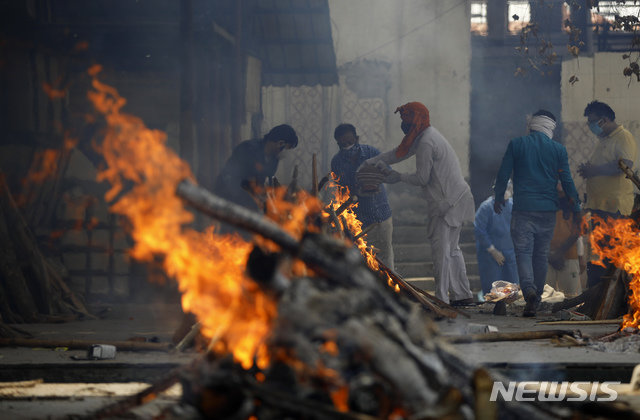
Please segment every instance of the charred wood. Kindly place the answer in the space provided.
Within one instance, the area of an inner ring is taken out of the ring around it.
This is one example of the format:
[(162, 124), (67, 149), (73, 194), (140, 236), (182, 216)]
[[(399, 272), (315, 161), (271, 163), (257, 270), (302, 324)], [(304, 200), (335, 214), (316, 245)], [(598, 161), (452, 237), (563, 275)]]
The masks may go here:
[(43, 258), (37, 246), (36, 240), (16, 206), (4, 178), (0, 178), (0, 206), (3, 212), (3, 218), (6, 222), (6, 228), (13, 243), (13, 248), (21, 265), (21, 270), (26, 274), (27, 285), (40, 312), (46, 314), (52, 313), (52, 308), (50, 282)]
[(618, 164), (619, 168), (624, 172), (625, 176), (633, 182), (636, 187), (640, 188), (640, 179), (636, 173), (625, 163), (623, 159), (619, 159)]
[[(477, 395), (471, 385), (474, 368), (451, 348), (450, 341), (439, 335), (427, 313), (407, 295), (422, 300), (437, 311), (450, 310), (428, 299), (397, 276), (406, 287), (407, 294), (395, 293), (380, 277), (381, 272), (374, 272), (367, 267), (360, 252), (343, 241), (326, 235), (306, 234), (300, 242), (263, 216), (231, 204), (188, 182), (182, 182), (177, 189), (177, 195), (197, 209), (213, 217), (251, 231), (279, 245), (281, 252), (270, 254), (255, 248), (246, 271), (277, 300), (277, 316), (266, 342), (270, 363), (261, 371), (256, 365), (246, 371), (234, 363), (211, 359), (190, 373), (183, 383), (185, 402), (197, 407), (204, 418), (240, 419), (255, 416), (263, 420), (287, 418), (388, 418), (399, 413), (405, 418), (471, 418)], [(314, 272), (314, 277), (284, 277), (280, 262), (292, 258), (300, 259)], [(518, 403), (505, 410), (514, 418), (550, 418), (535, 407)], [(491, 334), (491, 339), (534, 339), (573, 333), (553, 331), (519, 334)], [(483, 334), (456, 338), (464, 342), (488, 340)], [(479, 392), (486, 393), (486, 385), (478, 384)], [(501, 415), (507, 403), (498, 403)], [(490, 406), (477, 413), (492, 412)]]
[(580, 305), (580, 312), (588, 316), (592, 319), (598, 320), (618, 318), (628, 312), (627, 294), (629, 293), (629, 281), (628, 276), (625, 271), (617, 268), (613, 268), (603, 275), (601, 282), (587, 289), (582, 293), (576, 297), (559, 302), (552, 306), (552, 311), (554, 312), (575, 307)]
[(296, 193), (298, 189), (298, 171), (299, 173), (298, 165), (295, 165), (294, 168), (291, 181), (288, 186), (287, 189), (285, 196), (285, 199), (290, 200)]
[(398, 274), (385, 265), (382, 261), (376, 258), (380, 271), (387, 274), (395, 282), (399, 285), (402, 290), (409, 294), (430, 310), (437, 315), (451, 318), (455, 318), (459, 313), (469, 318), (470, 315), (446, 303), (424, 291), (415, 287), (406, 281)]
[(91, 317), (84, 305), (65, 284), (62, 271), (54, 261), (46, 258), (40, 250), (36, 238), (15, 203), (4, 178), (0, 176), (0, 290), (1, 313), (5, 322), (34, 322), (52, 316), (78, 314), (87, 317)]
[(350, 207), (358, 202), (358, 196), (354, 194), (352, 194), (348, 199), (335, 210), (336, 215), (339, 216)]
[(395, 303), (395, 299), (389, 299), (390, 293), (386, 287), (381, 287), (371, 271), (366, 267), (359, 250), (344, 247), (343, 243), (321, 235), (307, 235), (300, 243), (275, 223), (256, 213), (216, 196), (188, 181), (184, 181), (178, 186), (177, 195), (197, 209), (210, 216), (258, 234), (274, 242), (288, 253), (304, 262), (313, 270), (333, 280), (338, 284), (350, 284), (375, 290), (382, 304), (402, 318), (406, 318), (407, 311)]

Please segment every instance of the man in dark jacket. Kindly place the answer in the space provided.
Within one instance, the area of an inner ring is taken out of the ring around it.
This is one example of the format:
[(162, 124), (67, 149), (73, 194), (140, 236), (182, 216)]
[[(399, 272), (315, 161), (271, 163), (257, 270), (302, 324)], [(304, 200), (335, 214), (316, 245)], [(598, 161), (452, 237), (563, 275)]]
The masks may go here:
[(291, 126), (284, 124), (273, 128), (261, 139), (246, 140), (234, 148), (231, 155), (218, 175), (214, 188), (214, 192), (221, 197), (252, 210), (261, 211), (250, 192), (254, 186), (264, 186), (266, 180), (275, 175), (282, 152), (296, 147), (298, 143), (298, 138), (295, 131)]
[(379, 150), (369, 145), (360, 144), (356, 129), (352, 124), (342, 123), (335, 128), (334, 137), (340, 149), (338, 153), (332, 158), (331, 165), (332, 172), (337, 175), (339, 185), (348, 187), (351, 194), (357, 194), (359, 199), (354, 211), (358, 219), (362, 224), (362, 230), (372, 225), (376, 225), (367, 235), (366, 242), (376, 248), (377, 257), (389, 268), (394, 269), (394, 256), (392, 244), (392, 235), (393, 231), (392, 214), (384, 185), (380, 186), (379, 191), (369, 194), (361, 194), (356, 174), (358, 169), (364, 161), (380, 154)]

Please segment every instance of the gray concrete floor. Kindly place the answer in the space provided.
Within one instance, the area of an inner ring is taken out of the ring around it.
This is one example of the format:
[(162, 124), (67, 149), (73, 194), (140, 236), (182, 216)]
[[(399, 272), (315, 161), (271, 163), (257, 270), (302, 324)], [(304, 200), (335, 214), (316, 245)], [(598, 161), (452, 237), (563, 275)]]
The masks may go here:
[[(594, 350), (588, 347), (561, 347), (555, 346), (548, 340), (519, 341), (488, 343), (456, 344), (455, 348), (469, 359), (479, 364), (512, 363), (551, 363), (640, 364), (640, 353), (635, 354), (627, 353), (607, 353)], [(618, 328), (617, 324), (597, 325), (582, 325), (560, 324), (550, 325), (538, 324), (539, 321), (558, 319), (558, 316), (550, 313), (539, 313), (536, 318), (525, 318), (521, 316), (522, 307), (510, 307), (506, 316), (497, 316), (492, 314), (493, 305), (485, 304), (475, 308), (466, 308), (472, 316), (471, 320), (460, 316), (452, 320), (443, 320), (438, 322), (442, 334), (464, 334), (468, 323), (492, 325), (496, 326), (499, 332), (538, 331), (551, 330), (578, 330), (585, 336), (596, 337), (615, 332)]]
[[(118, 351), (116, 359), (90, 362), (71, 360), (72, 355), (85, 356), (85, 351), (77, 350), (30, 348), (0, 348), (0, 382), (11, 381), (17, 371), (29, 371), (36, 376), (73, 376), (75, 372), (94, 372), (93, 381), (77, 380), (77, 382), (153, 382), (154, 378), (176, 366), (188, 363), (198, 356), (195, 352), (175, 353)], [(513, 342), (458, 344), (453, 347), (469, 362), (476, 365), (498, 366), (504, 372), (514, 373), (521, 380), (536, 380), (541, 365), (559, 364), (583, 366), (581, 374), (585, 376), (584, 366), (592, 366), (594, 370), (588, 371), (593, 381), (602, 380), (603, 368), (615, 366), (617, 374), (631, 371), (634, 365), (640, 363), (640, 353), (605, 353), (585, 347), (557, 347), (549, 339)], [(177, 304), (148, 305), (111, 305), (104, 319), (56, 324), (40, 324), (18, 325), (40, 339), (78, 339), (91, 340), (98, 344), (102, 341), (117, 341), (137, 337), (154, 337), (163, 342), (168, 342), (182, 320), (182, 312)], [(58, 394), (16, 398), (0, 392), (0, 419), (47, 419), (66, 418), (70, 415), (84, 415), (125, 395), (128, 391), (107, 393), (85, 394), (74, 397), (63, 393), (63, 387), (59, 387)], [(584, 335), (600, 336), (617, 331), (617, 325), (539, 325), (537, 321), (553, 318), (551, 314), (542, 313), (536, 318), (524, 318), (520, 316), (521, 308), (510, 309), (508, 316), (495, 316), (491, 313), (492, 305), (484, 305), (466, 309), (471, 315), (470, 320), (459, 315), (456, 319), (436, 321), (441, 333), (445, 335), (465, 334), (469, 323), (493, 325), (501, 332), (532, 331), (555, 329), (580, 330)], [(174, 389), (172, 393), (162, 396), (150, 405), (137, 408), (133, 414), (138, 418), (150, 418), (162, 408), (178, 401), (180, 391)], [(121, 380), (98, 381), (101, 372), (120, 372)], [(98, 389), (97, 385), (76, 384), (83, 390), (87, 388)], [(57, 382), (46, 377), (45, 382)]]
[[(137, 389), (131, 387), (134, 383), (144, 387), (175, 367), (189, 363), (198, 355), (192, 351), (177, 353), (150, 351), (117, 351), (115, 359), (92, 361), (75, 361), (70, 356), (84, 357), (88, 353), (84, 350), (12, 347), (2, 347), (0, 351), (0, 419), (59, 419), (88, 414), (127, 395), (135, 393)], [(88, 340), (100, 345), (110, 341), (123, 341), (134, 337), (169, 342), (182, 320), (183, 315), (179, 304), (132, 304), (128, 305), (105, 305), (93, 308), (93, 312), (103, 311), (102, 319), (53, 324), (21, 324), (15, 326), (32, 334), (36, 340)], [(153, 418), (164, 406), (175, 403), (179, 399), (180, 391), (174, 388), (170, 393), (162, 395), (151, 404), (137, 409), (132, 413), (139, 419)], [(28, 391), (19, 387), (12, 392), (2, 389), (2, 382), (42, 378), (47, 384), (31, 387), (31, 398)], [(77, 383), (58, 385), (44, 389), (49, 383), (74, 382), (73, 378), (78, 378)], [(106, 391), (101, 389), (106, 386), (96, 384), (105, 382), (111, 386)], [(72, 384), (75, 388), (67, 389)]]

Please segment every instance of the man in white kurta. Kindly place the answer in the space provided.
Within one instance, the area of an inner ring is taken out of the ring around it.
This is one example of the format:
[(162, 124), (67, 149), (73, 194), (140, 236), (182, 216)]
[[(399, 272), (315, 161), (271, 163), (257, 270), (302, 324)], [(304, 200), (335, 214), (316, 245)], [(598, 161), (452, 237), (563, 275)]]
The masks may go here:
[(366, 161), (370, 164), (381, 162), (391, 165), (416, 155), (416, 173), (399, 173), (392, 170), (384, 181), (388, 183), (403, 182), (420, 187), (428, 204), (427, 234), (431, 244), (437, 298), (455, 305), (463, 305), (472, 303), (472, 294), (469, 287), (464, 258), (459, 245), (459, 239), (463, 221), (473, 221), (475, 208), (469, 185), (464, 180), (458, 158), (451, 146), (439, 131), (430, 125), (428, 110), (422, 103), (412, 102), (398, 108), (402, 118), (402, 128), (406, 135), (401, 144), (392, 150)]

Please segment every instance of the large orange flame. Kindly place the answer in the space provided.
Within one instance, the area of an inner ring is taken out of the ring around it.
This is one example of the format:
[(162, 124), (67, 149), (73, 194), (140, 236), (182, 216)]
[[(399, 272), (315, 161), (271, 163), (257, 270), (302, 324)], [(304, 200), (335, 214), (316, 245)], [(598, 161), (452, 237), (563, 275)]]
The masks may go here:
[(98, 175), (98, 181), (108, 181), (112, 187), (106, 194), (107, 201), (112, 202), (111, 210), (128, 218), (132, 227), (131, 235), (136, 243), (130, 254), (137, 259), (145, 261), (161, 258), (166, 272), (178, 281), (184, 310), (194, 313), (200, 321), (204, 336), (217, 340), (217, 349), (232, 352), (235, 358), (246, 369), (255, 363), (262, 368), (267, 367), (268, 359), (264, 341), (277, 312), (275, 304), (244, 272), (251, 245), (234, 236), (218, 236), (210, 229), (203, 233), (185, 227), (194, 218), (175, 194), (176, 186), (186, 178), (194, 180), (189, 166), (165, 145), (167, 134), (146, 127), (140, 118), (120, 112), (126, 101), (115, 89), (95, 79), (101, 68), (94, 65), (90, 70), (93, 89), (87, 95), (96, 110), (104, 116), (107, 126), (103, 142), (99, 147), (107, 166)]
[(23, 192), (15, 200), (20, 207), (26, 205), (29, 200), (35, 198), (29, 196), (34, 192), (31, 191), (34, 186), (42, 184), (49, 180), (56, 179), (57, 175), (64, 169), (64, 161), (77, 143), (77, 139), (71, 138), (68, 133), (65, 133), (61, 149), (54, 149), (48, 148), (36, 151), (34, 155), (29, 169), (25, 177), (22, 181)]
[[(333, 173), (330, 181), (328, 187), (333, 193), (333, 199), (331, 205), (334, 211), (338, 209), (341, 205), (349, 199), (350, 193), (348, 187), (339, 185), (337, 175)], [(356, 239), (355, 244), (362, 254), (369, 268), (375, 271), (380, 271), (380, 266), (376, 257), (375, 249), (366, 243), (366, 235)], [(357, 202), (344, 211), (341, 216), (342, 220), (345, 224), (345, 227), (355, 238), (362, 233), (362, 222), (358, 220), (354, 210), (357, 206)], [(400, 292), (400, 287), (391, 278), (387, 273), (386, 275), (388, 285), (393, 288), (396, 292)]]
[[(245, 274), (246, 263), (253, 246), (235, 235), (217, 236), (212, 227), (201, 233), (186, 227), (194, 218), (174, 192), (183, 179), (194, 179), (189, 166), (165, 145), (166, 134), (146, 127), (140, 118), (120, 112), (126, 101), (115, 89), (95, 79), (102, 68), (95, 66), (88, 71), (94, 77), (88, 98), (107, 123), (104, 139), (99, 147), (106, 162), (105, 168), (98, 174), (98, 180), (110, 182), (111, 187), (106, 196), (112, 211), (126, 217), (131, 223), (131, 235), (136, 243), (130, 253), (137, 259), (147, 261), (161, 260), (165, 271), (178, 282), (184, 310), (194, 313), (202, 325), (202, 333), (213, 340), (212, 350), (220, 352), (231, 352), (246, 370), (255, 364), (262, 370), (269, 365), (269, 356), (265, 343), (277, 313), (276, 303)], [(296, 191), (293, 197), (285, 197), (288, 193), (284, 187), (264, 191), (257, 195), (264, 198), (266, 216), (277, 222), (295, 238), (300, 239), (305, 232), (318, 230), (313, 222), (322, 211), (322, 202), (303, 191)], [(320, 364), (313, 367), (305, 365), (284, 349), (277, 349), (270, 356), (289, 364), (301, 376), (324, 378), (337, 410), (348, 411), (348, 388), (337, 372)], [(350, 207), (341, 216), (346, 228), (353, 236), (362, 233), (362, 225)], [(354, 241), (373, 270), (379, 269), (374, 250), (368, 247), (363, 237)], [(335, 357), (340, 352), (334, 340), (328, 340), (321, 350)], [(340, 192), (331, 203), (335, 210), (349, 197), (348, 189)], [(270, 249), (276, 246), (259, 239), (257, 243)], [(297, 271), (295, 264), (291, 270), (295, 275)]]
[(593, 227), (591, 233), (590, 242), (592, 249), (601, 259), (608, 258), (612, 263), (626, 271), (632, 278), (630, 282), (631, 293), (629, 298), (630, 314), (626, 314), (623, 319), (622, 328), (630, 327), (637, 328), (640, 324), (640, 229), (635, 221), (627, 218), (621, 219), (610, 219), (605, 220), (593, 214), (591, 219)]

